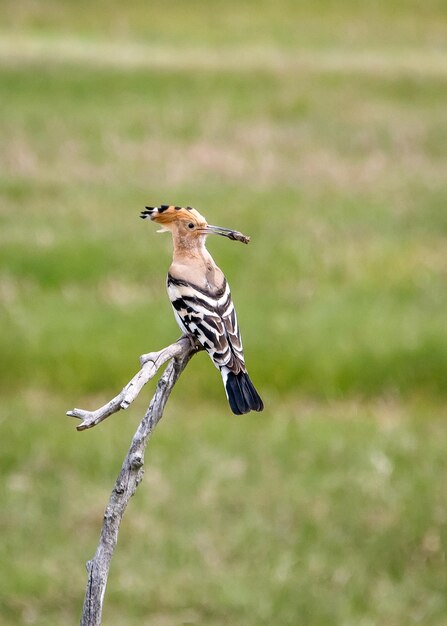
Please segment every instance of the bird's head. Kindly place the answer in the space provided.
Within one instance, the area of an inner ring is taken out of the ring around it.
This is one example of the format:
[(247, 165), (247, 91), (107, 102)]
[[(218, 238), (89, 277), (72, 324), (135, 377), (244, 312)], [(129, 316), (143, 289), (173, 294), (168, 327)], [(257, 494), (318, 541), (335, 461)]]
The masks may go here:
[(158, 207), (147, 207), (141, 213), (140, 217), (144, 219), (149, 218), (159, 224), (162, 228), (157, 232), (171, 231), (175, 239), (197, 241), (210, 234), (215, 234), (227, 237), (233, 240), (237, 240), (245, 243), (249, 243), (249, 238), (237, 231), (216, 226), (209, 225), (206, 220), (196, 209), (189, 207), (185, 208), (171, 205), (162, 205)]

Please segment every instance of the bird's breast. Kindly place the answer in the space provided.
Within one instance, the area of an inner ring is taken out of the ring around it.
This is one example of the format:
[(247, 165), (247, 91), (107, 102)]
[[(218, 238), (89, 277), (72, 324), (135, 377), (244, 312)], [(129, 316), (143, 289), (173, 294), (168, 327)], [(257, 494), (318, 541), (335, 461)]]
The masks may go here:
[(184, 263), (174, 263), (170, 266), (168, 277), (190, 285), (201, 290), (206, 291), (207, 295), (218, 297), (219, 292), (225, 288), (226, 281), (223, 272), (210, 260), (206, 260), (205, 262), (193, 263), (188, 264)]

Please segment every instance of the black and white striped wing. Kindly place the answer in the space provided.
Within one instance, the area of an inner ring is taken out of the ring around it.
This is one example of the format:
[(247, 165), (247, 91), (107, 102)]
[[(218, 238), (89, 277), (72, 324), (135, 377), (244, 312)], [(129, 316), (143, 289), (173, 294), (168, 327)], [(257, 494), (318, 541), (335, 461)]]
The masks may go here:
[(167, 286), (169, 296), (176, 319), (182, 331), (195, 337), (210, 355), (216, 367), (220, 369), (225, 367), (236, 374), (245, 370), (242, 342), (239, 331), (236, 314), (227, 282), (225, 280), (221, 289), (213, 293), (209, 292), (187, 282), (168, 275)]

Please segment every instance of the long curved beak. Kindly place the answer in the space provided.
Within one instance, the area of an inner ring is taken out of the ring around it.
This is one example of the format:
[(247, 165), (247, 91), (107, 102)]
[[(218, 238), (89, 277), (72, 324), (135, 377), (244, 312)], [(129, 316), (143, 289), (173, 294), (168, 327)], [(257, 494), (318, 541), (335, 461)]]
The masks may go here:
[(205, 234), (213, 234), (223, 236), (235, 241), (240, 241), (247, 244), (250, 240), (250, 237), (244, 235), (238, 231), (233, 230), (217, 226), (208, 225), (200, 231)]

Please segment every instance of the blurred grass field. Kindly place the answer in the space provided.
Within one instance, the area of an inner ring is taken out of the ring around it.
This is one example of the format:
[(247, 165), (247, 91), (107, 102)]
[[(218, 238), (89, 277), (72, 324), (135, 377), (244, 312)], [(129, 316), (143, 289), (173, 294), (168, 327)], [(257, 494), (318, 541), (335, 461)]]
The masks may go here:
[(257, 2), (106, 2), (3, 1), (0, 32), (0, 352), (2, 356), (0, 426), (0, 530), (0, 624), (77, 624), (84, 592), (85, 562), (95, 550), (104, 507), (133, 433), (155, 385), (145, 390), (136, 405), (89, 432), (77, 433), (64, 411), (75, 406), (96, 407), (108, 400), (137, 371), (139, 354), (165, 346), (179, 335), (164, 289), (172, 242), (137, 217), (144, 204), (171, 203), (195, 206), (213, 223), (241, 230), (253, 238), (248, 247), (213, 238), (208, 247), (227, 275), (237, 307), (250, 372), (266, 403), (265, 413), (235, 419), (229, 412), (219, 376), (203, 353), (194, 358), (174, 391), (146, 458), (146, 475), (124, 519), (105, 600), (104, 623), (113, 626), (240, 626), (444, 626), (447, 622), (446, 574), (447, 260), (447, 9), (442, 2)]

